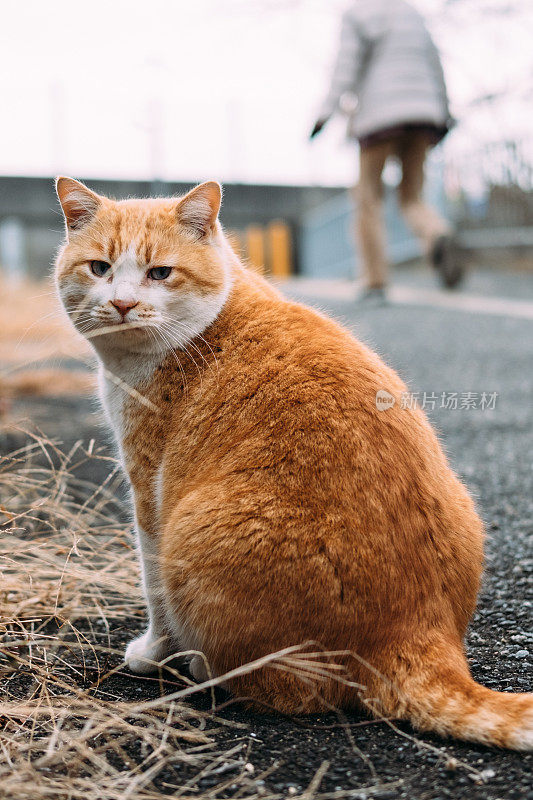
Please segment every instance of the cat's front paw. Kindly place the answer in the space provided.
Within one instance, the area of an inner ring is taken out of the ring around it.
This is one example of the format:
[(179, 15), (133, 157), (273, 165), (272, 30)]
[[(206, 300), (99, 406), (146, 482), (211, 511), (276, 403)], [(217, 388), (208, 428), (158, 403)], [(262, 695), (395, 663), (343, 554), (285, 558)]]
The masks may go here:
[(140, 675), (153, 673), (158, 670), (159, 663), (173, 652), (172, 644), (168, 636), (162, 636), (156, 637), (149, 628), (145, 633), (130, 642), (126, 649), (125, 656), (125, 661), (129, 669), (133, 672)]

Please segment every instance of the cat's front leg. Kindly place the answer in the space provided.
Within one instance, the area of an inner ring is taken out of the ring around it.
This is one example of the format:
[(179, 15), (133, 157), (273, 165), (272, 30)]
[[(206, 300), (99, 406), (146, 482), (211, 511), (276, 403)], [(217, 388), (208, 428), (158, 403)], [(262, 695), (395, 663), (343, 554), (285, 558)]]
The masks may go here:
[(171, 635), (167, 623), (167, 617), (164, 593), (160, 575), (156, 540), (137, 525), (136, 529), (138, 549), (140, 561), (143, 589), (147, 604), (149, 624), (146, 632), (129, 643), (125, 655), (125, 660), (129, 669), (138, 674), (148, 674), (157, 670), (159, 662), (176, 652), (176, 643)]

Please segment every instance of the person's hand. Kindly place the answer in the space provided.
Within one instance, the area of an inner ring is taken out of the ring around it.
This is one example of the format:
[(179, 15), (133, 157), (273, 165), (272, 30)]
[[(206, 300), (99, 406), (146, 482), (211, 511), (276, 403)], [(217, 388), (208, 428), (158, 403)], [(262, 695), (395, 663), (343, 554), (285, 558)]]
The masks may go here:
[(309, 137), (312, 141), (322, 130), (328, 121), (327, 118), (319, 118), (316, 122), (311, 132)]
[(458, 124), (458, 119), (453, 116), (449, 114), (445, 124), (448, 131), (452, 131)]

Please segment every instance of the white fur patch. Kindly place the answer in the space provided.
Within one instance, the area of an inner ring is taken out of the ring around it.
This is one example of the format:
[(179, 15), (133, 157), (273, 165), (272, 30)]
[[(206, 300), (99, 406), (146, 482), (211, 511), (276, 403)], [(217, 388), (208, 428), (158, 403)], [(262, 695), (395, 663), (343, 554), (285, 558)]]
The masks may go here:
[(530, 711), (524, 715), (524, 718), (522, 723), (509, 739), (508, 746), (513, 749), (523, 751), (529, 751), (533, 750), (533, 694), (530, 695), (531, 699), (532, 707)]
[(136, 525), (138, 551), (141, 570), (142, 586), (147, 605), (149, 622), (148, 628), (146, 632), (132, 641), (127, 647), (125, 659), (130, 669), (139, 674), (151, 673), (156, 668), (156, 664), (176, 651), (175, 639), (171, 634), (171, 627), (167, 621), (167, 603), (160, 575), (159, 559), (156, 540), (145, 532), (141, 527)]

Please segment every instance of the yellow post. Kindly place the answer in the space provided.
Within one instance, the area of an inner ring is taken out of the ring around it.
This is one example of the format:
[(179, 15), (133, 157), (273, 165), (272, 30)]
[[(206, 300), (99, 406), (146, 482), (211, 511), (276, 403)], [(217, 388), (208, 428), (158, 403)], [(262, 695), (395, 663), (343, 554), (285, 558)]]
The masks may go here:
[(265, 273), (265, 251), (264, 232), (262, 227), (255, 225), (247, 227), (246, 234), (246, 247), (248, 260), (251, 267), (261, 274)]
[(271, 223), (268, 227), (269, 250), (271, 274), (274, 278), (284, 279), (288, 278), (292, 273), (291, 240), (291, 234), (289, 226), (284, 221), (276, 220)]

